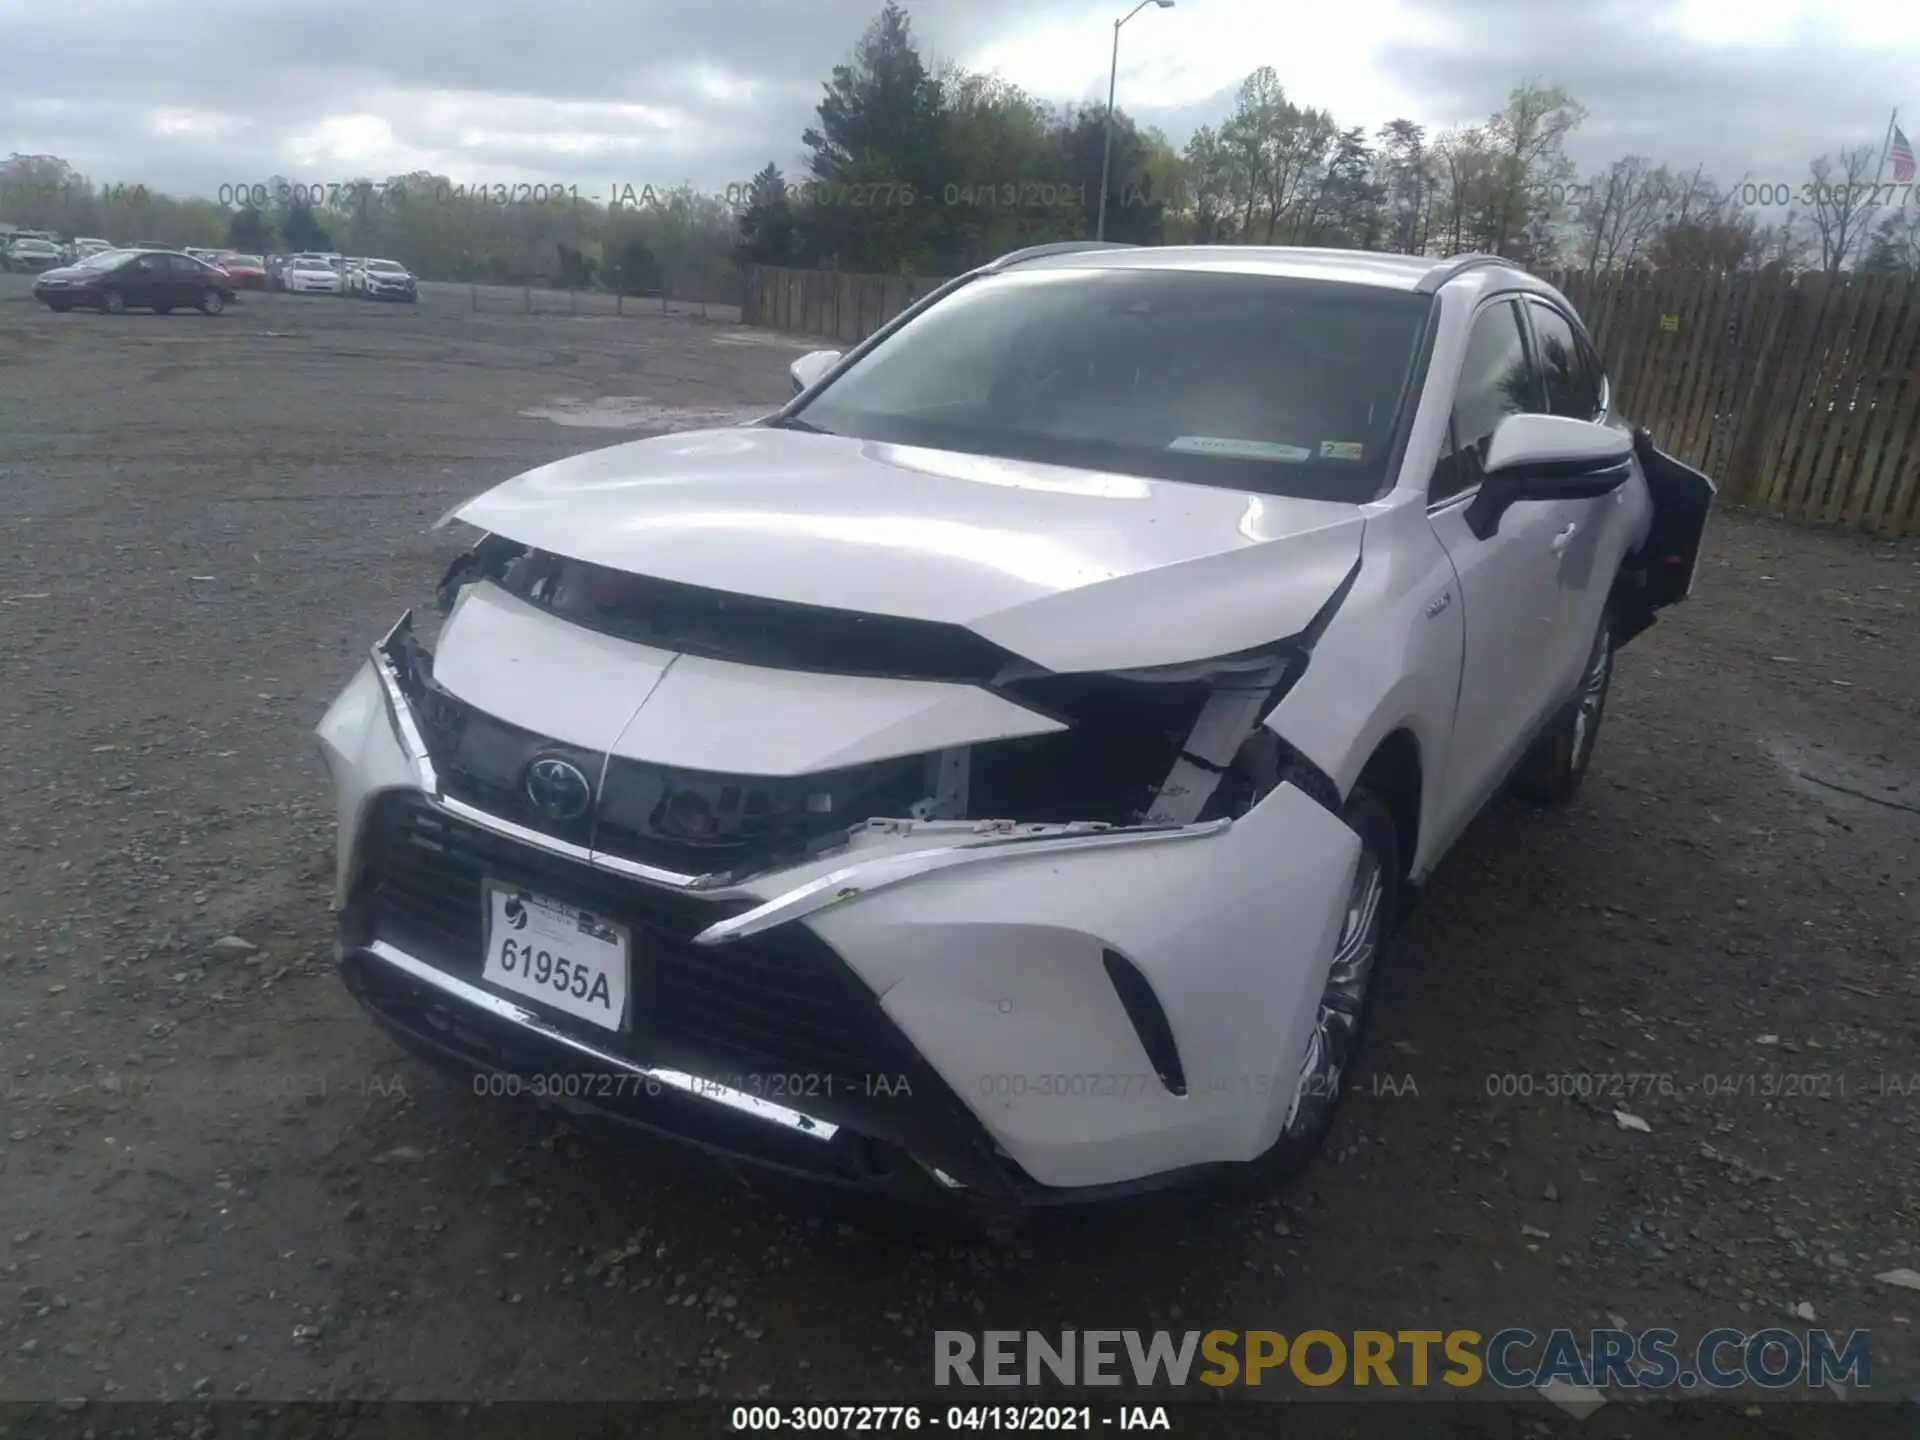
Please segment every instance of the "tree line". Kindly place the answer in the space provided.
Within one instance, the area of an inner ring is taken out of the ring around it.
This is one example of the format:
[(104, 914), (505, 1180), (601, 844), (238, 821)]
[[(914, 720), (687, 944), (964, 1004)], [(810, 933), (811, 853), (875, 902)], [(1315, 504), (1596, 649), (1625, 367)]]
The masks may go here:
[[(15, 155), (0, 165), (0, 221), (128, 242), (230, 246), (252, 252), (323, 249), (396, 258), (427, 278), (654, 291), (715, 300), (734, 294), (739, 262), (949, 275), (1022, 245), (1092, 236), (1100, 205), (1105, 107), (1049, 104), (996, 76), (923, 60), (907, 12), (890, 0), (829, 79), (802, 142), (805, 159), (791, 180), (775, 163), (719, 194), (682, 186), (582, 200), (575, 187), (497, 187), (490, 195), (427, 172), (308, 188), (279, 178), (214, 198), (175, 198), (127, 186), (95, 187), (58, 157)], [(1879, 184), (1877, 147), (1862, 145), (1812, 159), (1802, 176), (1728, 182), (1637, 153), (1583, 175), (1566, 149), (1588, 112), (1559, 86), (1525, 80), (1484, 123), (1436, 130), (1402, 117), (1369, 132), (1290, 98), (1270, 65), (1245, 77), (1231, 112), (1176, 150), (1162, 133), (1114, 111), (1106, 238), (1136, 243), (1285, 244), (1442, 254), (1473, 250), (1503, 254), (1535, 270), (1874, 271), (1920, 274), (1920, 191)]]

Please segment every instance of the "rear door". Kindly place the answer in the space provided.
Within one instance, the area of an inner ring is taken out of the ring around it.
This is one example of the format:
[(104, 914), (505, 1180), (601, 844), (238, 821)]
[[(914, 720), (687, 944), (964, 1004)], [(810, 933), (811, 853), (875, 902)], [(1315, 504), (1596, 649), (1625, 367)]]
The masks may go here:
[(202, 293), (208, 288), (216, 284), (217, 277), (213, 276), (205, 265), (190, 256), (184, 255), (169, 256), (171, 272), (171, 295), (177, 305), (196, 305)]
[(1539, 725), (1571, 689), (1566, 611), (1562, 598), (1561, 559), (1579, 523), (1571, 512), (1587, 502), (1527, 501), (1510, 506), (1493, 535), (1481, 540), (1468, 525), (1464, 515), (1479, 487), (1486, 450), (1497, 424), (1510, 414), (1545, 412), (1546, 402), (1519, 297), (1510, 295), (1486, 301), (1476, 315), (1456, 389), (1449, 454), (1443, 456), (1429, 488), (1429, 521), (1454, 566), (1465, 629), (1465, 645), (1455, 723), (1441, 790), (1440, 830), (1451, 841), (1510, 771)]
[(1651, 498), (1653, 513), (1643, 557), (1643, 610), (1636, 628), (1644, 628), (1655, 611), (1690, 597), (1706, 525), (1717, 495), (1717, 488), (1711, 478), (1659, 450), (1646, 430), (1635, 433), (1636, 455)]

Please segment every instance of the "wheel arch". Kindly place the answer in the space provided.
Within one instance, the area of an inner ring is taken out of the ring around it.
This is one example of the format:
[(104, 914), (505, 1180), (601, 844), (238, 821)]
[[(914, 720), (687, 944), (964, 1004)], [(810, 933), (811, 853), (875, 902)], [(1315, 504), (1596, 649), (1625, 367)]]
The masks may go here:
[(1412, 729), (1402, 724), (1388, 733), (1376, 744), (1357, 775), (1353, 788), (1364, 788), (1381, 800), (1393, 817), (1399, 848), (1398, 866), (1403, 884), (1410, 879), (1420, 843), (1425, 773), (1420, 743)]

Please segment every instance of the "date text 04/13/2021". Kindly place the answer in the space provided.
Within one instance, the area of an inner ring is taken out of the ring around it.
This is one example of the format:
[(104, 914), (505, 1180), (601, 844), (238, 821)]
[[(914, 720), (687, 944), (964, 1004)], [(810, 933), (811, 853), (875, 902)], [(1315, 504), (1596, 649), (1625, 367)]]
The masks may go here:
[(772, 1431), (895, 1433), (927, 1430), (965, 1432), (992, 1431), (1022, 1432), (1169, 1431), (1173, 1428), (1166, 1407), (1141, 1405), (1004, 1405), (980, 1404), (931, 1407), (912, 1405), (867, 1404), (863, 1405), (746, 1405), (732, 1407), (728, 1428), (735, 1432)]

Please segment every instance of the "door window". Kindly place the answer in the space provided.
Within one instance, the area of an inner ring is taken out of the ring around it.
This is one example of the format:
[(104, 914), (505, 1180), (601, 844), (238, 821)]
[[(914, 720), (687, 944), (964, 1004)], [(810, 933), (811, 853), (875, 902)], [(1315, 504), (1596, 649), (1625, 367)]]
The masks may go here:
[(1611, 408), (1610, 388), (1603, 364), (1596, 348), (1585, 332), (1577, 330), (1576, 337), (1582, 361), (1592, 376), (1596, 390), (1597, 418), (1606, 414)]
[(1570, 322), (1557, 308), (1536, 300), (1528, 303), (1538, 347), (1550, 414), (1588, 421), (1597, 419), (1600, 411), (1598, 382)]
[(1458, 382), (1450, 429), (1451, 452), (1441, 459), (1430, 486), (1429, 502), (1439, 502), (1479, 484), (1483, 471), (1483, 464), (1494, 430), (1507, 415), (1543, 412), (1537, 381), (1529, 360), (1518, 307), (1513, 301), (1503, 301), (1484, 309), (1474, 322)]

